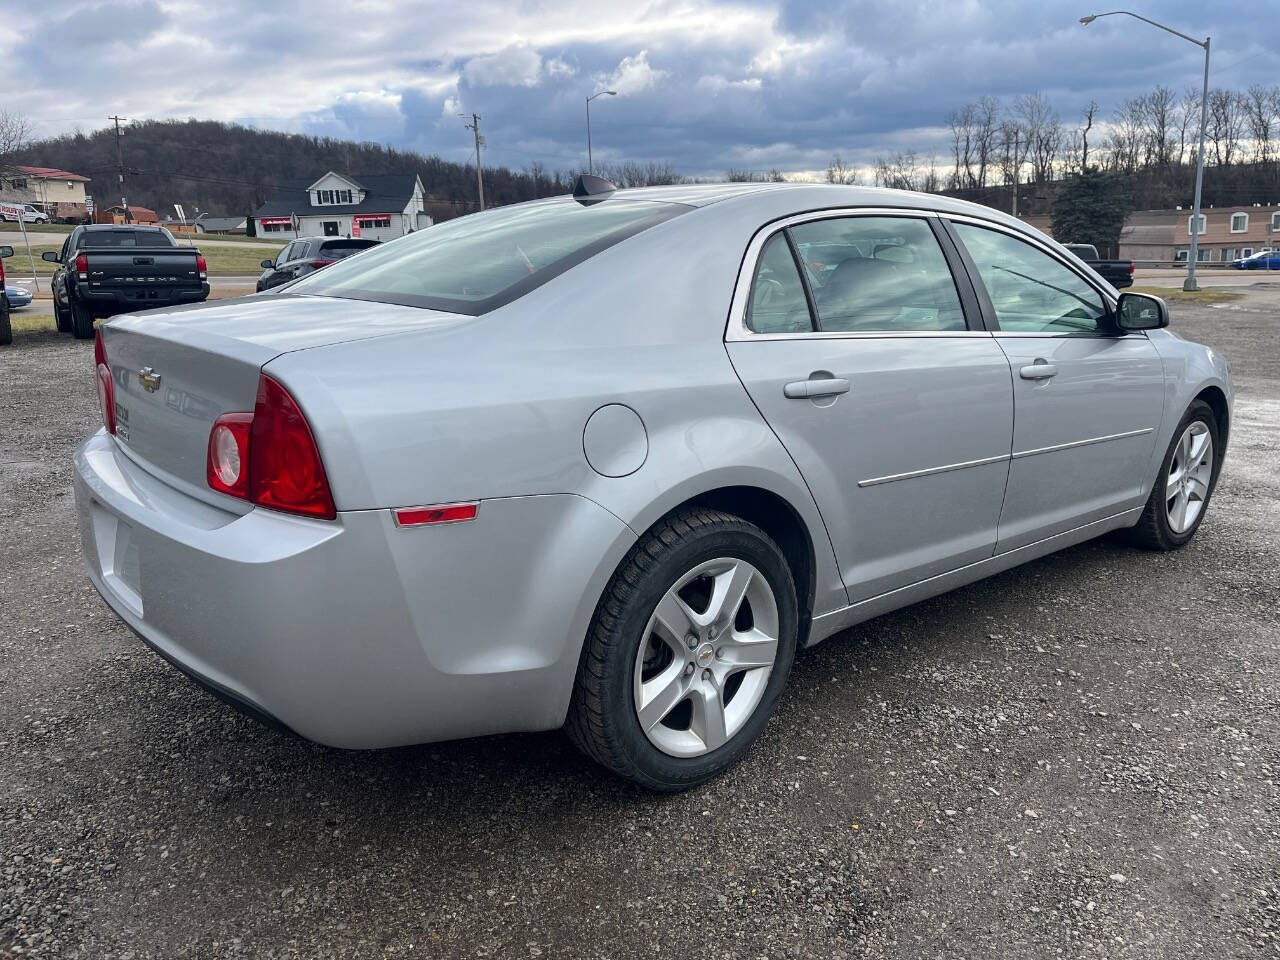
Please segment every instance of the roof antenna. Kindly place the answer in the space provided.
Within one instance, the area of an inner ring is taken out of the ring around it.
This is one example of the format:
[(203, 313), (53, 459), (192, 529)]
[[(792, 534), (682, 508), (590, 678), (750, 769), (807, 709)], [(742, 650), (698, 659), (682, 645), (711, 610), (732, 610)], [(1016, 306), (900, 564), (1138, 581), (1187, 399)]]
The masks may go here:
[(606, 179), (589, 174), (580, 174), (575, 181), (572, 190), (572, 195), (581, 205), (588, 206), (606, 200), (617, 189), (616, 185)]

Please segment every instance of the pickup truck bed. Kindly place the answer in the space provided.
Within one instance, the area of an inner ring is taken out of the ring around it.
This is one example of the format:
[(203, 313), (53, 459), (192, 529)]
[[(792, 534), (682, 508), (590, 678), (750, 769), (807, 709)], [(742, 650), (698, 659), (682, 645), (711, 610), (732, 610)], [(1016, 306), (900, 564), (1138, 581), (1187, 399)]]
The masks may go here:
[(1096, 248), (1090, 244), (1065, 244), (1066, 248), (1098, 273), (1116, 288), (1130, 287), (1133, 283), (1134, 263), (1130, 260), (1103, 260), (1099, 258)]

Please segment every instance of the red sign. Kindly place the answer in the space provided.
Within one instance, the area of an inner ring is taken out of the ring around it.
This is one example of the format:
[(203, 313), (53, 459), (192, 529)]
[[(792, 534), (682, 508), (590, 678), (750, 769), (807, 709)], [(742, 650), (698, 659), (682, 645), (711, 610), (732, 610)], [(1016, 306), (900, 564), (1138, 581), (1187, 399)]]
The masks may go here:
[(358, 238), (361, 236), (361, 229), (360, 220), (357, 218), (353, 218), (351, 233), (351, 237)]
[(264, 225), (291, 225), (293, 220), (289, 217), (264, 217), (259, 219), (260, 224)]

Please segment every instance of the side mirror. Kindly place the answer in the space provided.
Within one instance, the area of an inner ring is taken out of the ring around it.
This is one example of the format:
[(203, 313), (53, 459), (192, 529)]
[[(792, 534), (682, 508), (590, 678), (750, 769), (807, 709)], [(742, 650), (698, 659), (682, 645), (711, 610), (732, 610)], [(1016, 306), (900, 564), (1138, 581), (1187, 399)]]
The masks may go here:
[(13, 247), (9, 245), (0, 245), (0, 259), (11, 257), (14, 255)]
[(1123, 331), (1132, 331), (1163, 328), (1169, 326), (1168, 308), (1161, 298), (1147, 294), (1126, 292), (1121, 294), (1116, 307), (1116, 319), (1118, 327)]
[(260, 266), (264, 269), (273, 269), (275, 265), (274, 261), (270, 259), (265, 259), (261, 261)]
[(57, 251), (44, 251), (42, 254), (42, 260), (56, 263), (59, 262), (59, 255)]

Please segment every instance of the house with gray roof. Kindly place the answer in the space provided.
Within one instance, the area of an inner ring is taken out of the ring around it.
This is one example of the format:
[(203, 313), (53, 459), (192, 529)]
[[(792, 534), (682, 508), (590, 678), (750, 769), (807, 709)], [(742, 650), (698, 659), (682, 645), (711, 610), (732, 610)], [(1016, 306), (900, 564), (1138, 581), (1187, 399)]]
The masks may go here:
[(253, 218), (258, 236), (321, 236), (361, 237), (382, 240), (392, 239), (430, 225), (432, 221), (425, 211), (425, 193), (420, 178), (415, 174), (355, 176), (330, 171), (313, 181), (287, 181), (280, 184), (275, 194), (255, 212)]

